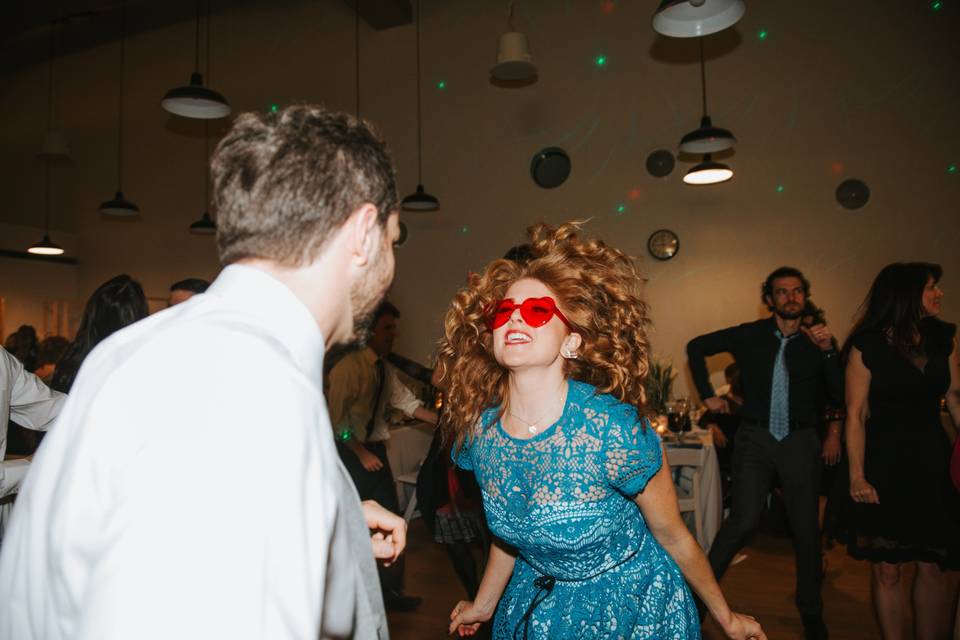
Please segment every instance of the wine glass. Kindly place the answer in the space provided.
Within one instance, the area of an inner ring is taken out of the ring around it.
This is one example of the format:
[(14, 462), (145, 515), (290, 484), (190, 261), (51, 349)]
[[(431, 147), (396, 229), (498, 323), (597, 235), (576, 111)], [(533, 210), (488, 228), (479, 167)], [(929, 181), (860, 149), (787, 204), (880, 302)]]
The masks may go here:
[(678, 439), (682, 429), (682, 415), (680, 402), (667, 402), (665, 404), (668, 430), (675, 435)]
[(692, 421), (690, 415), (692, 409), (691, 404), (687, 398), (681, 398), (677, 400), (680, 406), (681, 422), (680, 432), (681, 430), (681, 439), (684, 433), (689, 433), (692, 429)]

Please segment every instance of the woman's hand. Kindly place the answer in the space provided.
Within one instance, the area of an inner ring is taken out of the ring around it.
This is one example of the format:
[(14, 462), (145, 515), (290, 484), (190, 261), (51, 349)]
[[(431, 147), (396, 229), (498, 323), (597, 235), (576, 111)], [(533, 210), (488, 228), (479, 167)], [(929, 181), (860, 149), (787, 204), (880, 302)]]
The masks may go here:
[(839, 431), (836, 431), (831, 428), (828, 432), (824, 440), (822, 448), (822, 458), (825, 464), (829, 466), (835, 465), (839, 462), (841, 454), (841, 439)]
[(879, 497), (877, 491), (871, 484), (861, 477), (851, 481), (850, 486), (850, 496), (855, 502), (871, 504), (879, 504)]
[(715, 423), (709, 423), (709, 429), (713, 438), (713, 442), (716, 447), (723, 448), (727, 446), (728, 440), (724, 432)]
[(461, 637), (474, 635), (480, 627), (480, 623), (485, 622), (490, 619), (492, 613), (484, 611), (477, 607), (473, 601), (460, 601), (454, 608), (450, 615), (449, 634), (457, 633)]
[(731, 612), (729, 621), (722, 627), (726, 637), (735, 640), (766, 640), (767, 637), (756, 619), (748, 615)]

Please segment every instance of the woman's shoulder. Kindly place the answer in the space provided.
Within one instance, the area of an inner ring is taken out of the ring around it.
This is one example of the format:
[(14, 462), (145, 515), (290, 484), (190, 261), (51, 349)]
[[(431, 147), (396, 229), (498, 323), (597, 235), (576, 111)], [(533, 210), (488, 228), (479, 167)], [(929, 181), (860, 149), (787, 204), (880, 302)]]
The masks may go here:
[(610, 394), (601, 392), (594, 386), (583, 382), (570, 380), (570, 392), (574, 401), (578, 400), (582, 408), (589, 413), (598, 417), (606, 424), (618, 424), (630, 427), (640, 421), (640, 416), (635, 406), (622, 401)]
[(925, 340), (934, 352), (950, 354), (953, 349), (953, 345), (956, 334), (956, 325), (939, 319), (935, 317), (927, 317), (921, 323), (921, 331)]

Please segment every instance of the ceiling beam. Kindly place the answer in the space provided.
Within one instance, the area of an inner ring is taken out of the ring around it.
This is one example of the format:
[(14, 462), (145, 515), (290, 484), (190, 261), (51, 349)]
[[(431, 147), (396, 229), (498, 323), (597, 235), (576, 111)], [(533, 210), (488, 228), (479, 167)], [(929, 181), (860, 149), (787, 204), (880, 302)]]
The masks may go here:
[(410, 0), (344, 0), (352, 11), (356, 10), (357, 3), (359, 3), (361, 18), (375, 29), (380, 30), (411, 24), (413, 19), (413, 12)]

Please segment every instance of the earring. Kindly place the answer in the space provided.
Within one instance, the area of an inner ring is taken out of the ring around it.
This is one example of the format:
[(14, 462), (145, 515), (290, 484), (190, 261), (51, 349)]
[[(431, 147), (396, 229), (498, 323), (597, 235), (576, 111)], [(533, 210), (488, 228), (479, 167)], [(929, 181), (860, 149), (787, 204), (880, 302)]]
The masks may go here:
[(577, 355), (574, 351), (567, 350), (562, 354), (564, 358), (571, 359), (577, 359)]

